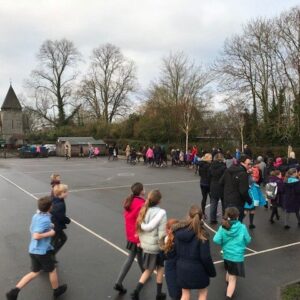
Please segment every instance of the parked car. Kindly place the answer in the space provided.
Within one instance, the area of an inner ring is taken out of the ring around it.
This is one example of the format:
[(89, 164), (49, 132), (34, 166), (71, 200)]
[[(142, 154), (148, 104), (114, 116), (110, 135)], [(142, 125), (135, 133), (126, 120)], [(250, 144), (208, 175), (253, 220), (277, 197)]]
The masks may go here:
[(42, 145), (48, 150), (48, 155), (51, 156), (56, 156), (56, 145), (54, 144), (44, 144), (46, 145)]
[(20, 158), (29, 158), (44, 157), (48, 157), (48, 149), (45, 147), (44, 146), (40, 146), (40, 150), (39, 154), (37, 151), (37, 147), (34, 145), (23, 145), (22, 147), (18, 148), (18, 150)]

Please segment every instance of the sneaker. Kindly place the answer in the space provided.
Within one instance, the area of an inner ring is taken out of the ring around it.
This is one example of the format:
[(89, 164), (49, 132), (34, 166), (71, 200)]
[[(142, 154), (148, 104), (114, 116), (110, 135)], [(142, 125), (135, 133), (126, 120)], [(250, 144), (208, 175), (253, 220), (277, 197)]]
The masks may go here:
[(124, 285), (116, 283), (114, 287), (115, 291), (116, 289), (120, 294), (124, 294), (128, 291), (122, 286)]
[(67, 285), (65, 284), (58, 287), (58, 288), (53, 291), (53, 295), (55, 299), (59, 297), (66, 292), (67, 288)]
[(253, 224), (250, 224), (249, 227), (249, 229), (255, 229), (257, 227)]
[(15, 288), (11, 290), (7, 293), (6, 292), (6, 296), (7, 300), (16, 300), (18, 296), (18, 294), (20, 290), (21, 289)]
[(161, 293), (161, 294), (156, 296), (156, 300), (165, 300), (166, 298), (166, 294), (165, 293)]

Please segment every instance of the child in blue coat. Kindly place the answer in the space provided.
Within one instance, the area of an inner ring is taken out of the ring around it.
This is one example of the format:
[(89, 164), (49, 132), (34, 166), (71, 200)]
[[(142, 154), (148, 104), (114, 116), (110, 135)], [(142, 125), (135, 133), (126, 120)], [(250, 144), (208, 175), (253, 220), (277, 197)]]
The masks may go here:
[(213, 239), (214, 242), (222, 247), (223, 253), (224, 262), (225, 270), (227, 271), (226, 276), (226, 281), (228, 284), (226, 295), (227, 299), (232, 299), (236, 286), (237, 276), (245, 277), (244, 262), (244, 255), (246, 247), (250, 242), (251, 238), (247, 230), (246, 226), (238, 221), (239, 215), (239, 210), (234, 207), (228, 207), (225, 211), (224, 219)]

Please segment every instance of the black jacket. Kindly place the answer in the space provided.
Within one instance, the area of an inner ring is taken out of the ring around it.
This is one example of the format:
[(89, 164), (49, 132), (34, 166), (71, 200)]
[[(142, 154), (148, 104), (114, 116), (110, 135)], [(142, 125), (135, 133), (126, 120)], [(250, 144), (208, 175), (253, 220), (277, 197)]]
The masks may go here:
[(194, 231), (190, 230), (186, 227), (181, 229), (180, 229), (175, 232), (175, 248), (177, 260), (176, 269), (177, 283), (180, 288), (191, 289), (202, 289), (208, 286), (210, 281), (209, 277), (215, 277), (216, 273), (214, 265), (211, 256), (210, 252), (209, 241), (202, 241), (198, 239), (195, 235)]
[(209, 173), (210, 191), (211, 197), (216, 198), (223, 198), (223, 189), (219, 182), (220, 179), (223, 175), (226, 169), (226, 167), (225, 163), (218, 161), (213, 161), (209, 169)]
[(233, 165), (226, 170), (224, 174), (221, 178), (219, 182), (223, 187), (224, 199), (225, 208), (230, 207), (243, 207), (247, 201), (251, 205), (252, 201), (248, 193), (249, 187), (249, 176), (246, 169), (240, 165)]
[(200, 182), (201, 185), (205, 185), (208, 186), (210, 185), (209, 178), (209, 169), (211, 164), (205, 161), (200, 161), (198, 165), (199, 167), (199, 176), (201, 177)]
[(68, 224), (70, 223), (70, 219), (66, 216), (66, 207), (64, 199), (56, 198), (58, 197), (53, 197), (52, 202), (52, 208), (51, 213), (52, 217), (51, 220), (54, 225), (54, 230), (57, 232), (61, 231), (64, 229), (66, 229), (66, 224)]

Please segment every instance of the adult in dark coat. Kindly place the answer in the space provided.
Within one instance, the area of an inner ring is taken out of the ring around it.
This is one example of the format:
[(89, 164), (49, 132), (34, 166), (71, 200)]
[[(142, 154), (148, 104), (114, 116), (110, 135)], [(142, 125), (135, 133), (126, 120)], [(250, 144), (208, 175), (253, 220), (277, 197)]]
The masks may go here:
[(199, 162), (198, 167), (200, 179), (200, 187), (202, 195), (201, 207), (202, 209), (203, 214), (205, 215), (205, 210), (208, 194), (209, 196), (210, 188), (210, 184), (209, 179), (210, 181), (209, 174), (209, 170), (212, 158), (212, 154), (208, 153), (202, 158), (203, 159)]
[(182, 288), (182, 299), (188, 299), (191, 289), (199, 289), (199, 295), (203, 296), (207, 295), (207, 288), (210, 282), (210, 277), (215, 277), (216, 273), (214, 265), (211, 257), (208, 236), (205, 230), (202, 219), (202, 212), (198, 206), (192, 206), (189, 212), (189, 217), (184, 227), (175, 231), (175, 248), (177, 259), (176, 269), (177, 273), (177, 285)]
[(219, 181), (220, 179), (223, 175), (226, 169), (226, 165), (224, 162), (224, 156), (220, 153), (218, 153), (214, 158), (214, 159), (209, 169), (210, 194), (210, 223), (212, 224), (216, 224), (217, 222), (217, 209), (219, 200), (221, 200), (223, 215), (224, 213), (223, 192), (222, 186), (220, 185)]
[(248, 193), (249, 187), (249, 176), (248, 172), (251, 167), (251, 161), (248, 156), (242, 155), (240, 161), (240, 165), (233, 165), (225, 171), (219, 182), (223, 187), (224, 203), (225, 209), (228, 207), (237, 207), (240, 213), (239, 219), (242, 223), (244, 216), (244, 206), (246, 202), (250, 204), (252, 203), (252, 199), (250, 197)]
[(248, 156), (248, 157), (252, 158), (252, 152), (250, 148), (249, 148), (247, 144), (245, 144), (244, 147), (243, 151), (244, 155)]

